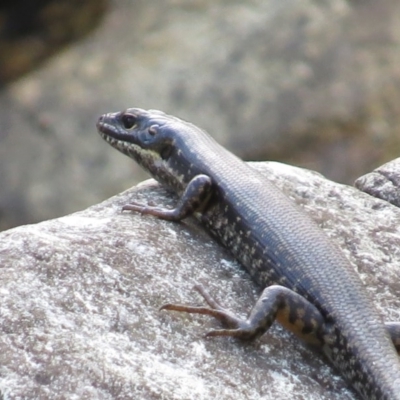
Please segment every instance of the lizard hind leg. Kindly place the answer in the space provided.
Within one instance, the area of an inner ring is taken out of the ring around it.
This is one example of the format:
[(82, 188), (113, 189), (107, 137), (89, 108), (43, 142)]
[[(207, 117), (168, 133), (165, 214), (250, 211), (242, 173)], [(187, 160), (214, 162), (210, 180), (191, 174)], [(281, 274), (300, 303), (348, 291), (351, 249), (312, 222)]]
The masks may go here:
[(211, 296), (202, 285), (196, 285), (195, 288), (206, 301), (209, 307), (193, 307), (184, 305), (168, 304), (161, 307), (162, 310), (170, 310), (207, 315), (212, 316), (221, 322), (226, 329), (212, 330), (206, 334), (207, 337), (222, 336), (229, 336), (246, 340), (253, 340), (262, 335), (267, 331), (275, 320), (288, 329), (307, 342), (311, 344), (320, 346), (322, 342), (318, 333), (323, 332), (324, 322), (324, 318), (315, 306), (298, 294), (285, 287), (274, 285), (266, 288), (252, 309), (247, 319), (241, 319), (237, 317), (231, 312), (225, 309), (215, 300)]

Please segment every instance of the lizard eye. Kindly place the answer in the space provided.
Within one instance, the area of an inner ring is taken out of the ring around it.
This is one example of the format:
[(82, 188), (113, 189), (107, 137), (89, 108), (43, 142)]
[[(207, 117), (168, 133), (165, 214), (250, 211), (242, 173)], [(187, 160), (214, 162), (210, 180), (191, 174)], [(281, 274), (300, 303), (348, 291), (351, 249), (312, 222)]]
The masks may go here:
[(121, 121), (125, 129), (130, 129), (134, 128), (137, 124), (137, 116), (133, 114), (126, 113), (121, 116)]

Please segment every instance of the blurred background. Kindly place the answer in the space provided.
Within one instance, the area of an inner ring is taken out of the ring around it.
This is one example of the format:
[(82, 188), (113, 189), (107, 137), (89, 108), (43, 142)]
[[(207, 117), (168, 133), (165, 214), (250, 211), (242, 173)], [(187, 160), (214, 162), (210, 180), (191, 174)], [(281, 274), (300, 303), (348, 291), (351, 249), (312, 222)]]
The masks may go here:
[(97, 133), (95, 123), (100, 114), (133, 106), (159, 109), (190, 121), (205, 129), (225, 146), (246, 160), (277, 160), (316, 170), (333, 180), (346, 183), (400, 154), (400, 3), (396, 0), (240, 0), (117, 0), (113, 1), (13, 0), (0, 3), (0, 229), (44, 220), (85, 208), (117, 193), (146, 178), (133, 162), (107, 145)]

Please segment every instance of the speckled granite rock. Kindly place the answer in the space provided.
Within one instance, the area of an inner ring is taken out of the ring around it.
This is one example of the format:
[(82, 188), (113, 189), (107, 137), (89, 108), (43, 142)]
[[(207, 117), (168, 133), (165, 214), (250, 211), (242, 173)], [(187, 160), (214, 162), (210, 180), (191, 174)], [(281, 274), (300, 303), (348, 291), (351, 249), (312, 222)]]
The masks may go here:
[(395, 206), (400, 207), (400, 157), (379, 167), (373, 171), (359, 178), (355, 182), (355, 186), (359, 189), (373, 196), (387, 201)]
[[(172, 399), (176, 400), (245, 399), (285, 400), (289, 398), (345, 400), (355, 398), (341, 378), (318, 356), (276, 325), (258, 342), (247, 344), (224, 338), (209, 340), (202, 335), (219, 324), (209, 318), (158, 311), (159, 307), (166, 302), (202, 303), (191, 287), (201, 281), (226, 306), (245, 315), (256, 298), (255, 287), (241, 267), (192, 220), (173, 223), (146, 216), (121, 212), (121, 206), (134, 199), (162, 204), (173, 204), (175, 199), (151, 180), (86, 210), (43, 223), (18, 227), (0, 234), (0, 391), (5, 399), (49, 399), (81, 398), (90, 399)], [(277, 163), (252, 163), (253, 167), (260, 170), (311, 216), (344, 251), (360, 275), (379, 310), (387, 320), (400, 320), (400, 255), (398, 248), (400, 237), (400, 210), (387, 202), (372, 197), (354, 188), (334, 183), (313, 172)]]

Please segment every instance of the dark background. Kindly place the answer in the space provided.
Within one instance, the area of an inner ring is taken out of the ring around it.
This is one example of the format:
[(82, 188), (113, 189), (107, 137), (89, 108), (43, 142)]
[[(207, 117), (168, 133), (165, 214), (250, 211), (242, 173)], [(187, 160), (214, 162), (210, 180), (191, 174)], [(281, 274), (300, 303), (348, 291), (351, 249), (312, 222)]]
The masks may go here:
[(334, 180), (350, 183), (357, 177), (399, 154), (400, 86), (400, 2), (393, 0), (372, 1), (314, 0), (261, 1), (185, 0), (124, 1), (104, 2), (43, 1), (2, 2), (0, 13), (0, 175), (0, 229), (60, 216), (86, 207), (119, 192), (146, 177), (132, 162), (106, 145), (96, 133), (95, 122), (100, 114), (134, 106), (160, 109), (188, 120), (204, 128), (235, 153), (248, 160), (278, 160), (316, 170)]

